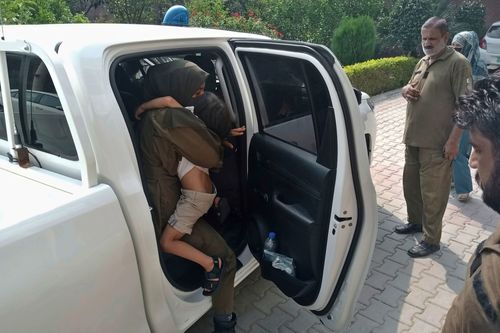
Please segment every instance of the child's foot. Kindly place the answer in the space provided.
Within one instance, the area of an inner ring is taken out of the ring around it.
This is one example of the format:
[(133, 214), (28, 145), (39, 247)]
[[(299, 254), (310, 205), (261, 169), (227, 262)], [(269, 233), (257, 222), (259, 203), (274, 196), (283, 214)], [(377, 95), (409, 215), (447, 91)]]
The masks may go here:
[(223, 270), (223, 263), (222, 258), (212, 257), (214, 265), (212, 270), (205, 273), (205, 280), (203, 286), (203, 295), (206, 296), (212, 295), (218, 288), (221, 277)]

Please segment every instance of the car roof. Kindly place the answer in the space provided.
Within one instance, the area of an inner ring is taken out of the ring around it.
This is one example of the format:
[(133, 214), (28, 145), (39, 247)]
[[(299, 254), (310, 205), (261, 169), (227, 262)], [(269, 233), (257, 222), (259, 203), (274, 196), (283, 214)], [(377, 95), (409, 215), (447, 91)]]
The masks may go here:
[(149, 41), (196, 39), (216, 39), (249, 38), (257, 39), (268, 38), (260, 35), (213, 29), (154, 25), (124, 24), (109, 24), (89, 23), (87, 24), (59, 24), (37, 25), (6, 25), (3, 29), (3, 35), (6, 41), (19, 40), (24, 40), (28, 42), (35, 43), (40, 46), (47, 49), (54, 50), (55, 46), (62, 43), (65, 47), (78, 48), (95, 45), (105, 48), (109, 46), (120, 44)]
[(498, 22), (493, 22), (491, 26), (499, 26), (500, 25), (500, 21), (496, 21)]

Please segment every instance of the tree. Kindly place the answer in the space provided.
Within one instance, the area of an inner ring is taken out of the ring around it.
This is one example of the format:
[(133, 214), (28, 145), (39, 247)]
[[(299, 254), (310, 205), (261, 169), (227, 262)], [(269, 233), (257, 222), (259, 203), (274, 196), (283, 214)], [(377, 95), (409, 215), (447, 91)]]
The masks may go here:
[(241, 14), (238, 12), (230, 13), (221, 0), (214, 0), (210, 1), (202, 0), (192, 0), (187, 3), (190, 14), (190, 25), (193, 26), (231, 30), (252, 33), (262, 34), (273, 38), (280, 37), (280, 33), (269, 26), (250, 11), (246, 16)]
[(306, 1), (300, 0), (249, 0), (246, 6), (247, 10), (252, 10), (265, 21), (271, 24), (284, 34), (284, 39), (299, 40), (329, 45), (334, 31), (338, 26), (342, 18), (348, 16), (355, 17), (365, 15), (376, 19), (383, 8), (384, 0), (335, 0), (337, 1), (323, 0)]
[(81, 14), (73, 14), (64, 0), (46, 0), (42, 1), (32, 0), (0, 0), (0, 8), (3, 18), (3, 23), (8, 24), (32, 24), (55, 23), (75, 23), (88, 22), (87, 18)]
[(165, 6), (163, 1), (157, 0), (106, 0), (106, 5), (107, 9), (112, 16), (114, 22), (125, 23), (152, 24), (158, 24), (160, 20), (159, 18), (163, 17)]
[(89, 12), (93, 9), (97, 9), (99, 7), (104, 5), (106, 1), (104, 0), (66, 0), (66, 1), (72, 12), (77, 13), (82, 13), (87, 16)]
[(291, 40), (299, 40), (324, 44), (328, 44), (333, 32), (333, 28), (338, 24), (339, 17), (329, 4), (329, 0), (302, 1), (301, 0), (254, 0), (252, 6), (257, 15), (283, 33), (283, 38)]
[(343, 64), (347, 65), (368, 60), (373, 58), (375, 50), (376, 31), (373, 19), (367, 16), (361, 16), (355, 18), (347, 17), (343, 18), (339, 26), (335, 31), (332, 39), (331, 48)]
[(422, 25), (426, 20), (434, 15), (436, 8), (436, 0), (395, 0), (391, 5), (391, 9), (386, 16), (382, 17), (378, 23), (378, 30), (382, 39), (380, 40), (382, 51), (382, 55), (398, 55), (402, 54), (413, 55), (417, 55), (421, 54), (420, 39), (420, 30)]
[(483, 36), (486, 32), (485, 21), (486, 9), (483, 3), (477, 0), (468, 0), (458, 5), (449, 5), (443, 12), (443, 17), (446, 18), (449, 24), (450, 34), (452, 38), (457, 33), (463, 31), (475, 31), (479, 36)]

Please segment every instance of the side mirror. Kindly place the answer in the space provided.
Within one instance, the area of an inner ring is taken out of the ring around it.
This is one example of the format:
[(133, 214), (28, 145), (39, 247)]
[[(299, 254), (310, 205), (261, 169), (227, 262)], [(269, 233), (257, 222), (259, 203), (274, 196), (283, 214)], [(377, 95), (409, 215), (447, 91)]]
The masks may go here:
[(362, 101), (362, 95), (361, 91), (355, 88), (353, 88), (354, 93), (356, 97), (356, 99), (358, 103), (358, 105), (360, 105)]

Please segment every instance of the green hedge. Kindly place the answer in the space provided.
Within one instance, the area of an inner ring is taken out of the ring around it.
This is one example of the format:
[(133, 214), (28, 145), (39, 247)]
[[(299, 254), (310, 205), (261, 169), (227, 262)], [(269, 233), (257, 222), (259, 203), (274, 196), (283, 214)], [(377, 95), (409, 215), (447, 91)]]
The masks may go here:
[(343, 67), (353, 86), (371, 95), (375, 95), (383, 92), (402, 87), (408, 82), (418, 59), (404, 56), (385, 58), (371, 60)]

